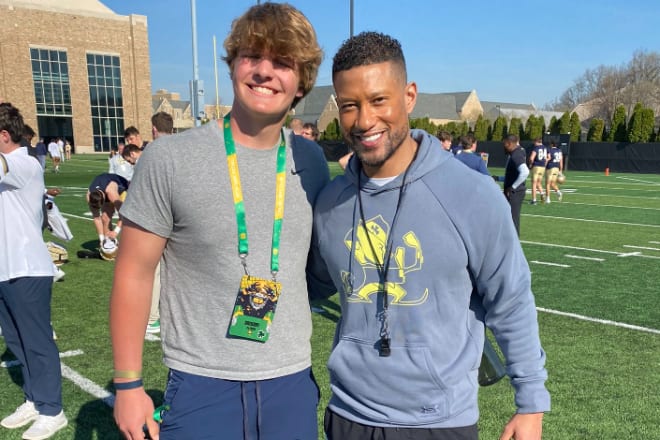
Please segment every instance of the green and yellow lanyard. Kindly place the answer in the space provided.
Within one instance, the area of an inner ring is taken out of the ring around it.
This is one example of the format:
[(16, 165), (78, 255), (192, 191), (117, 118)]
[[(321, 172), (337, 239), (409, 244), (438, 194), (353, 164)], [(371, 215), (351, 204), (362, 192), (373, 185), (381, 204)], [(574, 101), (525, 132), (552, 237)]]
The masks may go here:
[[(238, 252), (246, 274), (248, 275), (246, 258), (248, 254), (248, 237), (245, 210), (235, 145), (231, 131), (230, 112), (224, 118), (223, 124), (224, 130), (224, 140), (230, 179), (238, 228)], [(279, 270), (279, 249), (284, 211), (286, 176), (286, 146), (283, 131), (277, 153), (276, 176), (275, 203), (271, 253), (271, 274), (274, 281)]]

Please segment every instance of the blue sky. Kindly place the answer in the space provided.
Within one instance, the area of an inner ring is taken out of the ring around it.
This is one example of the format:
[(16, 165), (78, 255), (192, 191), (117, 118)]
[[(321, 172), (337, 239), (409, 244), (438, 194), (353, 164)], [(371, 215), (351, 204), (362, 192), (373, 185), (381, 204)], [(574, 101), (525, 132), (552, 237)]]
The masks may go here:
[[(555, 0), (544, 2), (536, 0), (508, 0), (494, 1), (464, 0), (444, 1), (422, 0), (354, 0), (354, 32), (373, 30), (390, 34), (401, 41), (408, 65), (409, 79), (416, 82), (420, 92), (435, 93), (476, 90), (480, 100), (530, 103), (541, 106), (557, 97), (587, 69), (602, 65), (619, 65), (630, 60), (635, 50), (660, 51), (660, 0)], [(181, 93), (182, 99), (188, 99), (188, 83), (192, 76), (192, 44), (190, 0), (100, 0), (122, 16), (132, 13), (148, 16), (152, 86), (154, 90), (162, 88)], [(199, 73), (204, 82), (206, 103), (215, 103), (215, 89), (212, 36), (216, 35), (218, 47), (219, 92), (221, 104), (231, 104), (233, 96), (226, 66), (220, 58), (224, 53), (222, 43), (230, 28), (231, 21), (257, 1), (243, 0), (196, 0)], [(290, 0), (314, 25), (325, 56), (316, 85), (331, 85), (331, 58), (349, 33), (349, 0)]]

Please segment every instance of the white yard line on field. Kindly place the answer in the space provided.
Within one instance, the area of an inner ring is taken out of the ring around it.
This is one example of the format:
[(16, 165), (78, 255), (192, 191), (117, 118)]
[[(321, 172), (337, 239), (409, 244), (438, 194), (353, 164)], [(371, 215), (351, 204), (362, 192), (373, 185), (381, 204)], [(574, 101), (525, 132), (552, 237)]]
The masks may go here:
[(660, 200), (660, 197), (637, 196), (623, 195), (602, 194), (598, 194), (586, 193), (578, 191), (574, 194), (581, 196), (586, 196), (603, 197), (614, 198), (633, 199), (656, 200)]
[(68, 379), (84, 391), (93, 396), (103, 401), (107, 406), (114, 407), (115, 396), (107, 390), (80, 374), (63, 363), (61, 363), (62, 376)]
[(565, 254), (565, 257), (569, 258), (586, 260), (591, 261), (593, 261), (602, 262), (606, 260), (602, 258), (591, 257), (581, 256), (569, 254)]
[(642, 191), (658, 191), (655, 189), (631, 188), (621, 187), (625, 185), (632, 186), (640, 186), (649, 185), (655, 186), (659, 184), (653, 183), (637, 183), (615, 182), (593, 181), (580, 181), (574, 183), (585, 184), (593, 184), (602, 185), (615, 184), (620, 186), (615, 187), (599, 186), (585, 185), (586, 188), (595, 188), (613, 190), (619, 190)]
[(660, 228), (660, 225), (654, 225), (634, 223), (597, 220), (588, 219), (574, 218), (563, 217), (542, 215), (528, 214), (522, 214), (522, 216), (531, 217), (541, 218), (545, 218), (557, 220), (562, 220), (577, 221), (595, 223), (610, 224), (615, 225), (636, 226), (641, 227)]
[(623, 258), (627, 257), (636, 256), (641, 256), (641, 252), (632, 252), (628, 253), (622, 253), (617, 256), (619, 257), (623, 257)]
[(655, 182), (651, 182), (639, 179), (624, 177), (617, 176), (616, 178), (618, 179), (627, 180), (644, 184), (655, 185), (660, 185), (660, 183)]
[(537, 310), (541, 312), (567, 317), (579, 320), (613, 326), (660, 335), (660, 330), (656, 329), (633, 325), (615, 321), (596, 318), (586, 316), (573, 313), (564, 312), (556, 310), (537, 307)]
[(644, 255), (640, 252), (626, 253), (588, 248), (548, 243), (528, 241), (521, 240), (521, 244), (526, 244), (533, 245), (566, 249), (579, 250), (591, 252), (608, 254), (613, 255), (620, 257), (628, 257), (633, 256), (643, 258), (656, 259), (660, 259), (660, 257), (656, 256)]
[(62, 215), (66, 217), (68, 217), (85, 220), (89, 221), (93, 221), (93, 219), (89, 217), (80, 216), (72, 214), (62, 212)]
[(546, 262), (534, 260), (533, 259), (530, 263), (548, 266), (558, 267), (565, 268), (569, 268), (572, 266), (568, 265), (555, 263), (550, 262)]
[(623, 247), (634, 249), (651, 250), (656, 251), (660, 251), (660, 248), (652, 247), (648, 247), (629, 245), (623, 245)]
[(649, 244), (660, 244), (660, 241), (649, 241)]
[[(64, 358), (76, 356), (84, 354), (83, 350), (71, 350), (64, 352), (59, 353), (60, 358)], [(6, 361), (0, 362), (0, 367), (5, 368), (9, 368), (13, 367), (18, 366), (20, 365), (20, 361), (16, 360), (11, 360), (13, 361)]]
[(565, 205), (578, 205), (587, 206), (606, 207), (628, 209), (651, 210), (656, 211), (660, 211), (660, 208), (643, 207), (629, 206), (612, 205), (604, 204), (595, 204), (575, 202), (567, 202), (563, 201), (562, 204)]

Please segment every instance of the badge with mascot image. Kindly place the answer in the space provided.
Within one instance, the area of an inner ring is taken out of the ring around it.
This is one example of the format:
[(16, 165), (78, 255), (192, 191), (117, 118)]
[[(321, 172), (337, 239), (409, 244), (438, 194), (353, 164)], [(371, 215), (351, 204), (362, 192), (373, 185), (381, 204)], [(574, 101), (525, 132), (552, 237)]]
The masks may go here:
[(243, 338), (260, 342), (266, 342), (270, 334), (270, 330), (281, 289), (281, 284), (275, 281), (244, 275), (241, 280), (240, 287), (233, 311), (229, 332), (231, 336)]

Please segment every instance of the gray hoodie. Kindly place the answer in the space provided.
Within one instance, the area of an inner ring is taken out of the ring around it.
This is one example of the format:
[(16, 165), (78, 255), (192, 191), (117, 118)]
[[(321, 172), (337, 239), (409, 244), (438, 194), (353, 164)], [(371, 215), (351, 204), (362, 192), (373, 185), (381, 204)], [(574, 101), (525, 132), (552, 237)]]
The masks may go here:
[[(546, 387), (545, 354), (540, 345), (536, 312), (530, 281), (530, 272), (511, 219), (508, 204), (491, 178), (473, 172), (442, 149), (436, 138), (419, 129), (410, 132), (419, 145), (418, 153), (407, 174), (404, 189), (400, 192), (403, 175), (380, 187), (362, 175), (362, 203), (365, 223), (370, 231), (371, 244), (362, 225), (357, 197), (359, 161), (353, 158), (344, 176), (338, 177), (321, 192), (315, 208), (312, 263), (309, 278), (313, 291), (322, 296), (338, 290), (341, 298), (342, 316), (337, 327), (335, 343), (328, 364), (333, 392), (329, 407), (343, 417), (366, 425), (434, 428), (467, 426), (478, 422), (477, 374), (484, 342), (484, 323), (492, 329), (507, 359), (507, 371), (515, 391), (515, 401), (520, 413), (544, 412), (550, 410), (550, 397)], [(383, 262), (389, 235), (393, 235), (387, 279), (388, 291), (388, 322), (391, 351), (390, 357), (379, 356), (383, 304), (379, 286), (382, 281), (376, 262)], [(392, 223), (398, 202), (400, 206), (396, 223)]]

